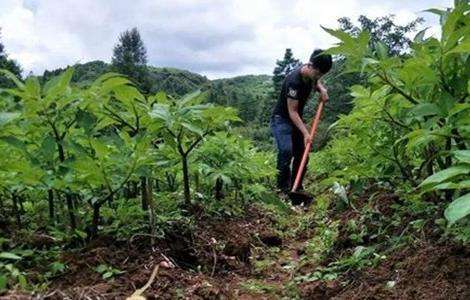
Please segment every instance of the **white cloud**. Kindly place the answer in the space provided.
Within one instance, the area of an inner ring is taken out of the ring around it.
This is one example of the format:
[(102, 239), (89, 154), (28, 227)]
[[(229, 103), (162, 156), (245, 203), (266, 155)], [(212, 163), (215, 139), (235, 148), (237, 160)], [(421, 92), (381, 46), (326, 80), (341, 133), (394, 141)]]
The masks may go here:
[[(148, 50), (149, 63), (160, 66), (174, 66), (202, 73), (210, 77), (229, 76), (248, 73), (271, 73), (276, 59), (282, 56), (285, 48), (290, 47), (299, 59), (307, 59), (314, 47), (328, 47), (335, 41), (320, 28), (320, 24), (329, 27), (336, 27), (338, 17), (347, 16), (354, 20), (360, 13), (373, 17), (394, 13), (399, 23), (407, 22), (418, 16), (420, 10), (433, 6), (450, 6), (450, 0), (413, 1), (409, 3), (385, 0), (379, 4), (373, 0), (331, 0), (327, 1), (301, 0), (286, 1), (280, 0), (203, 0), (199, 1), (185, 0), (162, 1), (142, 0), (127, 1), (85, 0), (0, 0), (0, 26), (2, 30), (2, 40), (10, 57), (18, 60), (26, 72), (32, 70), (36, 73), (74, 63), (98, 59), (109, 61), (112, 54), (112, 49), (120, 32), (135, 26), (140, 30)], [(436, 26), (430, 32), (436, 32)]]

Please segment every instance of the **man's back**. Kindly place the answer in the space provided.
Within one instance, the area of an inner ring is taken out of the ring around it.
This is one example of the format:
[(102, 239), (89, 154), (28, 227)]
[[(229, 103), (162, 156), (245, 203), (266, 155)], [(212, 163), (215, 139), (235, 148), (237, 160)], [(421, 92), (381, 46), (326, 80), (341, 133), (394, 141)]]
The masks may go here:
[(287, 103), (287, 97), (295, 100), (299, 100), (299, 114), (302, 115), (305, 104), (310, 96), (313, 84), (310, 80), (304, 80), (301, 75), (301, 67), (298, 67), (289, 73), (284, 80), (281, 88), (281, 92), (279, 96), (278, 101), (273, 111), (273, 115), (278, 115), (284, 118), (289, 119), (289, 115)]

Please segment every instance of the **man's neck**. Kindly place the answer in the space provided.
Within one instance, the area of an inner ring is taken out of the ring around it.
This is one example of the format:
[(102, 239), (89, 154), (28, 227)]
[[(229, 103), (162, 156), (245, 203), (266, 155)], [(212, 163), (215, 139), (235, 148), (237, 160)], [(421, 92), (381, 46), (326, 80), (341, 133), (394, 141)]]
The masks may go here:
[(301, 68), (300, 73), (302, 80), (306, 83), (308, 83), (312, 84), (312, 79), (305, 73), (309, 72), (307, 70), (308, 67), (307, 64), (303, 64)]

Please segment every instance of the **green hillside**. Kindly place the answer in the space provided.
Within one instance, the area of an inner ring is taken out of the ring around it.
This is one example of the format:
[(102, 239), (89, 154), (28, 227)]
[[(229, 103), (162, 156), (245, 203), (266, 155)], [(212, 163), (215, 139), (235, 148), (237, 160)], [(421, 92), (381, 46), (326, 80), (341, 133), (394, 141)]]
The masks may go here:
[(152, 84), (151, 93), (155, 93), (159, 91), (164, 91), (171, 95), (183, 95), (198, 89), (203, 88), (208, 85), (210, 81), (205, 76), (185, 70), (163, 67), (164, 68), (148, 66), (149, 74), (149, 80)]
[(220, 105), (236, 107), (239, 111), (239, 116), (244, 120), (248, 122), (262, 122), (266, 120), (266, 109), (270, 102), (270, 95), (272, 88), (271, 76), (265, 75), (246, 75), (232, 78), (212, 80), (211, 88), (211, 94), (209, 101)]
[[(148, 73), (148, 79), (151, 83), (151, 93), (155, 93), (162, 90), (173, 96), (186, 94), (187, 93), (203, 87), (209, 83), (209, 81), (206, 77), (186, 70), (182, 70), (174, 68), (159, 68), (151, 66), (147, 67)], [(102, 61), (97, 60), (81, 64), (79, 63), (73, 65), (75, 71), (72, 80), (72, 82), (85, 86), (92, 82), (101, 75), (113, 71), (111, 65)], [(46, 81), (55, 76), (65, 71), (66, 68), (59, 68), (51, 71), (46, 70), (41, 77), (42, 81)]]

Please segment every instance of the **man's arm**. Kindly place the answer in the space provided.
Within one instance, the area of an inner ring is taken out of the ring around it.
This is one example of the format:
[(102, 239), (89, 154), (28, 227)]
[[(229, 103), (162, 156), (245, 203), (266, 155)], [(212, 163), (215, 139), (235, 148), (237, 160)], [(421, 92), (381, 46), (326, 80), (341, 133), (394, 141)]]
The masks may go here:
[(327, 89), (320, 80), (318, 80), (315, 88), (317, 92), (321, 93), (320, 94), (320, 97), (322, 101), (328, 101), (329, 99), (329, 97)]
[(304, 137), (304, 143), (306, 144), (310, 139), (309, 133), (307, 128), (303, 122), (300, 116), (298, 111), (299, 101), (291, 98), (287, 98), (288, 110), (290, 119), (291, 119), (294, 124), (302, 133)]

